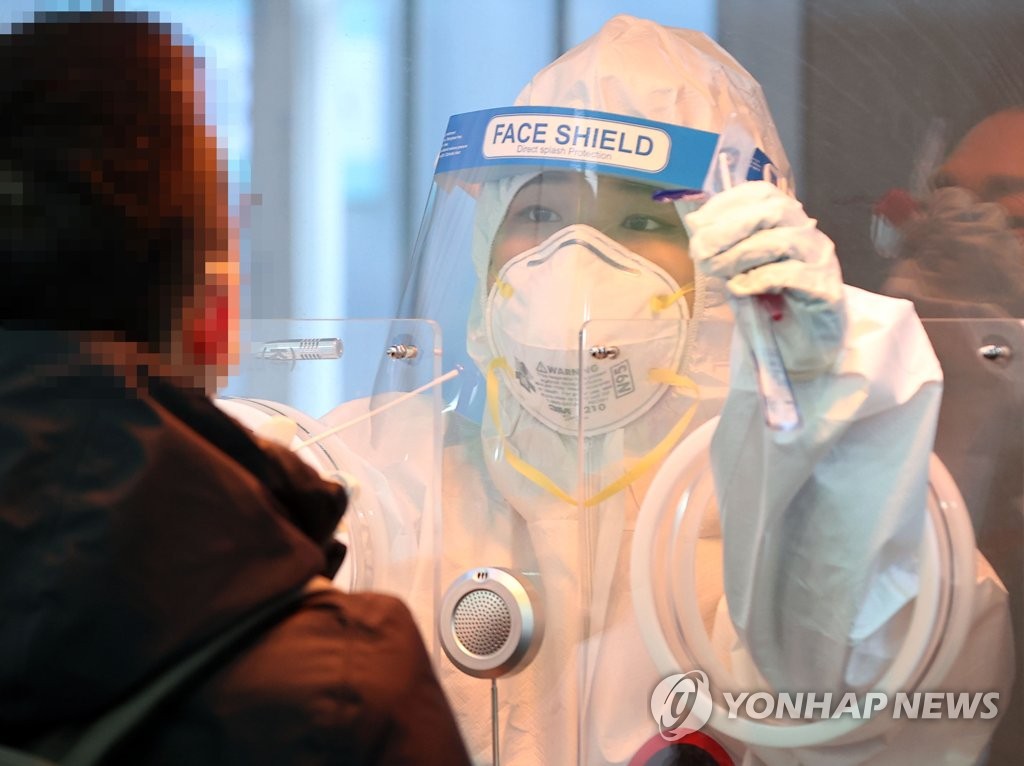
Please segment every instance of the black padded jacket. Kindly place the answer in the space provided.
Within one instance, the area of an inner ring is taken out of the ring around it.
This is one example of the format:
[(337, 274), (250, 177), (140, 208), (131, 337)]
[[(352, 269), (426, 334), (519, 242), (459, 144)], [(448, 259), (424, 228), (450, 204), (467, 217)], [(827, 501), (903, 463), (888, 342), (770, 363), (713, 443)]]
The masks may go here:
[[(325, 482), (287, 451), (259, 444), (203, 396), (158, 380), (134, 389), (113, 369), (76, 360), (70, 340), (56, 335), (0, 330), (0, 742), (16, 745), (49, 730), (90, 720), (161, 670), (267, 600), (340, 563), (332, 534), (346, 504), (342, 488)], [(314, 596), (179, 699), (121, 747), (111, 762), (129, 764), (313, 766), (323, 764), (469, 764), (451, 711), (436, 680), (420, 636), (404, 604), (389, 596), (328, 591)]]

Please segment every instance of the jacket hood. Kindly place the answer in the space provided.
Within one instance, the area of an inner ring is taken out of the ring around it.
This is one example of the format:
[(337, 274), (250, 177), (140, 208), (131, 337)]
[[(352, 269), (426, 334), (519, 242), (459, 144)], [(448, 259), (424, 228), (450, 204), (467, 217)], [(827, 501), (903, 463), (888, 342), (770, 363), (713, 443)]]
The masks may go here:
[(202, 395), (153, 380), (143, 389), (129, 389), (114, 370), (76, 358), (75, 344), (58, 334), (0, 331), (0, 614), (0, 727), (55, 724), (90, 716), (119, 699), (125, 692), (264, 601), (325, 570), (325, 555), (346, 502), (342, 487), (325, 483), (290, 453), (266, 451)]

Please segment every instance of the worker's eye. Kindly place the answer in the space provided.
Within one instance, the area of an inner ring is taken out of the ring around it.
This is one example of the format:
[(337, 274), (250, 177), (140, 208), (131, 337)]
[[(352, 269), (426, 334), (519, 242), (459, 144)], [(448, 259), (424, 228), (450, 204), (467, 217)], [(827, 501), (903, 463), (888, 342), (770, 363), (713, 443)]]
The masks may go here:
[(549, 208), (539, 205), (529, 205), (520, 212), (520, 217), (532, 223), (557, 223), (562, 220), (560, 215), (555, 211)]
[(646, 215), (635, 214), (626, 217), (621, 224), (622, 228), (632, 231), (643, 232), (652, 232), (661, 231), (669, 227), (669, 224), (654, 217)]

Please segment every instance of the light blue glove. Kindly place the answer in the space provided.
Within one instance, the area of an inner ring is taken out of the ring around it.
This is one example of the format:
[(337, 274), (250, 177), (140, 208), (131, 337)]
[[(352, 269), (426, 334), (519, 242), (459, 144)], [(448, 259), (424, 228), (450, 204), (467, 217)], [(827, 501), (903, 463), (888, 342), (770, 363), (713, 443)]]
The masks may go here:
[[(817, 228), (815, 220), (808, 217), (800, 203), (769, 182), (757, 181), (744, 183), (716, 195), (698, 210), (685, 216), (684, 222), (690, 235), (690, 255), (697, 268), (706, 276), (724, 279), (729, 293), (735, 298), (780, 293), (784, 299), (783, 316), (773, 327), (781, 355), (791, 377), (798, 380), (815, 377), (831, 369), (842, 346), (846, 326), (841, 272), (832, 241)], [(741, 325), (739, 330), (749, 339), (749, 330)]]

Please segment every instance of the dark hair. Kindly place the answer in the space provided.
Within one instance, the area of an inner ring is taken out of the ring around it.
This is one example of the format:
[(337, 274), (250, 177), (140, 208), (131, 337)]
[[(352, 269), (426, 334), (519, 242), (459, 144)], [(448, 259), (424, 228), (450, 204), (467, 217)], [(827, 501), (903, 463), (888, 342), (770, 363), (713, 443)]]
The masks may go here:
[(214, 137), (203, 120), (202, 63), (174, 27), (143, 14), (111, 13), (41, 14), (0, 38), (0, 240), (0, 326), (105, 332), (158, 349), (190, 298), (208, 255), (228, 248), (227, 182)]

